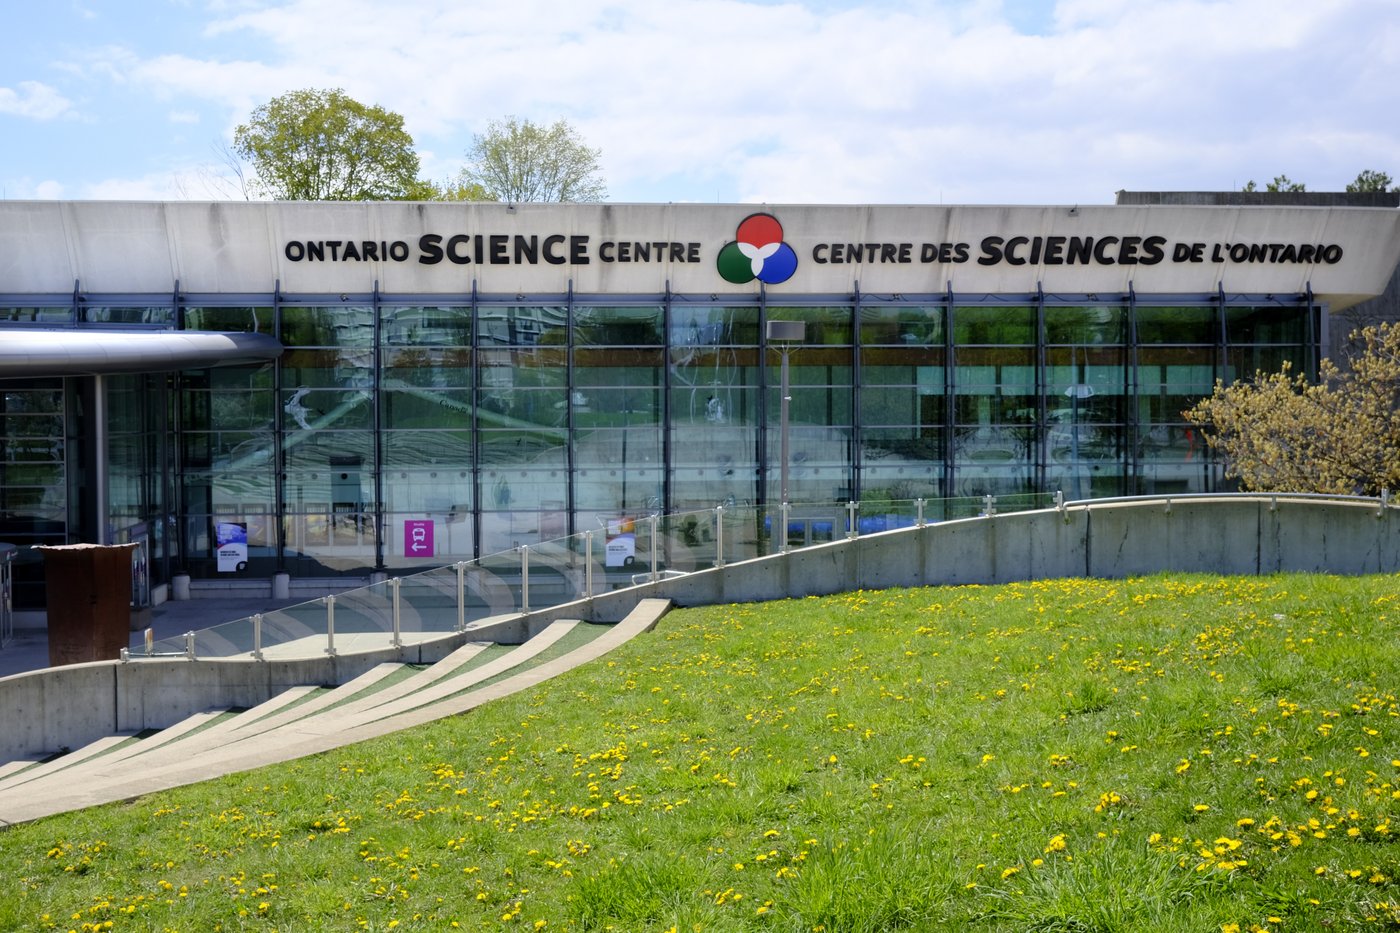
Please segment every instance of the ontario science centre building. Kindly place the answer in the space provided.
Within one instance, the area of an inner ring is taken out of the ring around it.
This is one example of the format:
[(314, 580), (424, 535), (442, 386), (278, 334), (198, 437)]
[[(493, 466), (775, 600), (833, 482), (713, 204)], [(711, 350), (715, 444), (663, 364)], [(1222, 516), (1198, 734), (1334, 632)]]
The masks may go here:
[[(1070, 498), (1226, 489), (1222, 471), (1182, 413), (1223, 381), (1290, 366), (1315, 374), (1338, 311), (1384, 292), (1400, 257), (1400, 212), (1391, 207), (1237, 206), (869, 206), (638, 204), (0, 202), (0, 540), (14, 545), (137, 542), (147, 585), (162, 586), (177, 572), (207, 581), (289, 574), (295, 579), (405, 574), (649, 514), (780, 502), (785, 473), (788, 502), (840, 514), (846, 503), (1063, 493)], [(15, 567), (16, 608), (43, 607), (42, 566)], [(787, 431), (779, 432), (783, 359), (790, 365)]]

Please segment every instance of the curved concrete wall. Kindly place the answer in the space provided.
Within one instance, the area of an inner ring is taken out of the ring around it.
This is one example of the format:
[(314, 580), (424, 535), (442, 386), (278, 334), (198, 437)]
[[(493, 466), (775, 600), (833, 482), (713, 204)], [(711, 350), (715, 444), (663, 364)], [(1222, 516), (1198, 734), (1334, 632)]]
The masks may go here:
[(1065, 508), (973, 518), (864, 536), (728, 565), (556, 606), (420, 646), (292, 661), (169, 660), (96, 663), (49, 669), (0, 679), (0, 707), (6, 715), (0, 738), (0, 761), (53, 751), (60, 745), (76, 747), (114, 732), (161, 728), (207, 708), (254, 705), (293, 685), (342, 683), (382, 661), (434, 662), (468, 640), (487, 638), (518, 643), (557, 619), (618, 620), (645, 598), (667, 598), (682, 606), (758, 601), (898, 586), (1000, 583), (1062, 577), (1118, 578), (1167, 571), (1252, 575), (1279, 572), (1400, 573), (1400, 508), (1369, 500), (1344, 500), (1287, 496), (1235, 495), (1089, 502)]

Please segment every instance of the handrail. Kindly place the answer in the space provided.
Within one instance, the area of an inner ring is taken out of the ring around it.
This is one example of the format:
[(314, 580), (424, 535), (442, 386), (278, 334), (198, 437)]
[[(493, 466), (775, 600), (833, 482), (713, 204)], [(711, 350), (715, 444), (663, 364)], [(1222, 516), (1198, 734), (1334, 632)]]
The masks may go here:
[[(1272, 512), (1280, 499), (1349, 502), (1378, 506), (1377, 517), (1394, 507), (1387, 490), (1379, 497), (1316, 493), (1191, 493), (1066, 500), (1062, 493), (852, 502), (783, 503), (765, 508), (735, 505), (640, 518), (599, 537), (593, 530), (456, 562), (213, 626), (150, 646), (144, 654), (126, 654), (124, 661), (163, 657), (244, 657), (265, 661), (270, 648), (310, 639), (327, 655), (337, 655), (336, 639), (383, 637), (384, 647), (403, 647), (406, 639), (435, 637), (467, 631), (484, 617), (529, 613), (545, 592), (549, 606), (593, 597), (599, 592), (646, 584), (754, 557), (788, 552), (861, 535), (956, 520), (984, 520), (1015, 513), (1053, 509), (1067, 516), (1070, 510), (1139, 503), (1162, 503), (1169, 513), (1173, 501), (1216, 500), (1269, 501)], [(649, 538), (644, 549), (636, 537), (645, 533)], [(499, 601), (509, 593), (509, 606)]]

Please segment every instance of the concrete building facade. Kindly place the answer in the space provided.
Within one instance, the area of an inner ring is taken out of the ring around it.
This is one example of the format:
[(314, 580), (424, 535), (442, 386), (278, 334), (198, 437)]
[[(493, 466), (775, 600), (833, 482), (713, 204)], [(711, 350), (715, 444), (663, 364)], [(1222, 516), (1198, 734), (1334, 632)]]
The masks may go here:
[[(1071, 497), (1216, 491), (1223, 476), (1181, 413), (1216, 384), (1285, 364), (1313, 373), (1332, 340), (1337, 315), (1385, 292), (1400, 258), (1400, 213), (1390, 207), (1166, 205), (1067, 206), (543, 205), (536, 204), (0, 202), (0, 539), (18, 544), (138, 542), (133, 597), (179, 570), (204, 579), (360, 576), (425, 568), (657, 512), (777, 502), (785, 463), (791, 502), (838, 502), (1062, 492)], [(43, 605), (39, 572), (19, 563), (14, 596), (26, 608)], [(791, 365), (787, 457), (778, 431), (783, 358)]]

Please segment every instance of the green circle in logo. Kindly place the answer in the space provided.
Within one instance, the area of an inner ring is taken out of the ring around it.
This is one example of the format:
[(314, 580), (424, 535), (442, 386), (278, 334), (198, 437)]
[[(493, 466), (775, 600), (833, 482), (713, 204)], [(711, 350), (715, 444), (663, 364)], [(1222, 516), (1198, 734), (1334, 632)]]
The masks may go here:
[(752, 260), (743, 254), (737, 241), (726, 244), (719, 252), (716, 260), (719, 273), (726, 281), (737, 284), (744, 284), (752, 281), (755, 277)]

